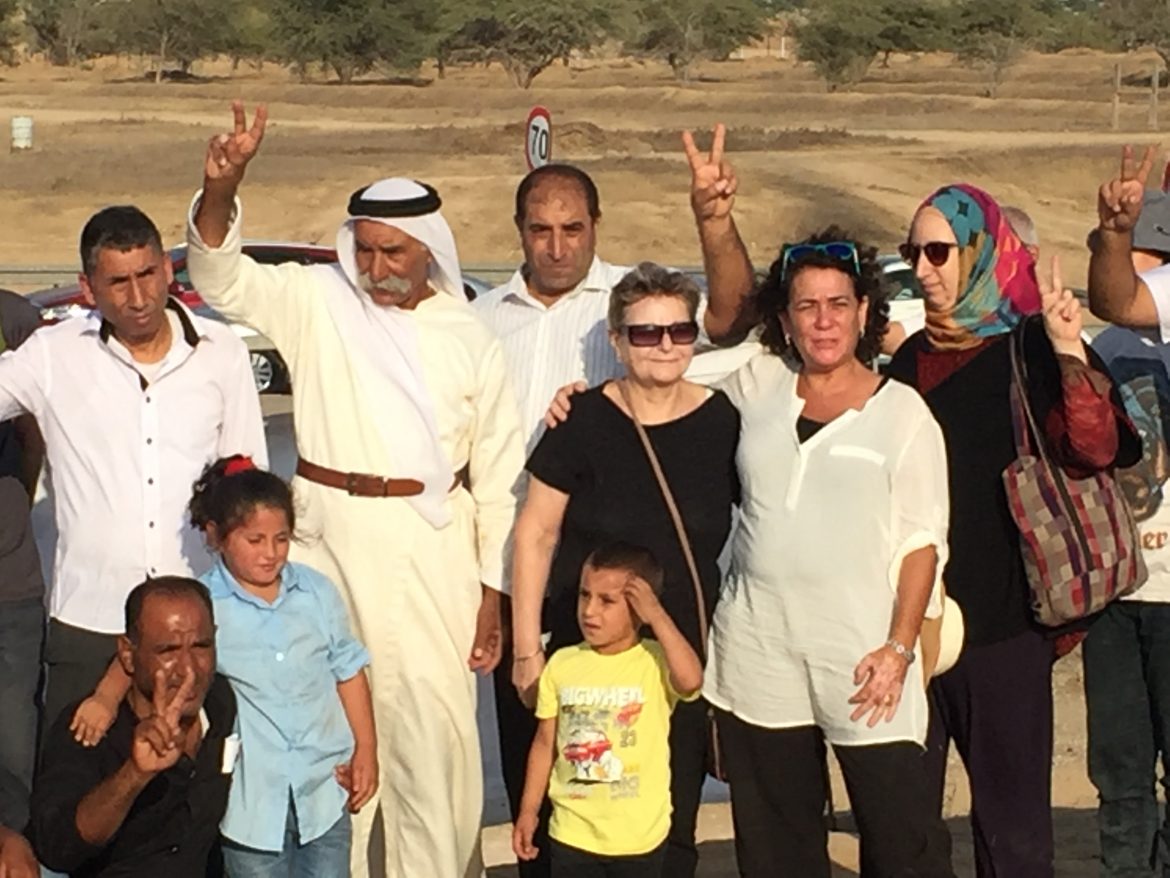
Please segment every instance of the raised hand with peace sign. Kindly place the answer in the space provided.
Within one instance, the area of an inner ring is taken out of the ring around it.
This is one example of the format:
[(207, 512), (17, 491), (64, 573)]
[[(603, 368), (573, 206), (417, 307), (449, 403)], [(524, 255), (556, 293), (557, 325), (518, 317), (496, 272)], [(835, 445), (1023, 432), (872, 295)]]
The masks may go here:
[(1157, 152), (1153, 146), (1147, 147), (1140, 164), (1135, 163), (1133, 146), (1126, 145), (1123, 150), (1119, 176), (1102, 184), (1098, 194), (1098, 208), (1100, 227), (1103, 231), (1121, 233), (1132, 232), (1140, 215), (1147, 181)]
[(723, 155), (727, 128), (720, 122), (714, 127), (711, 150), (705, 154), (698, 148), (691, 131), (683, 131), (682, 136), (683, 145), (692, 173), (691, 196), (692, 207), (698, 222), (723, 219), (729, 216), (734, 205), (734, 199), (738, 184), (734, 171)]
[(246, 112), (242, 101), (237, 100), (232, 103), (234, 122), (233, 131), (215, 136), (210, 140), (206, 157), (204, 171), (206, 183), (220, 182), (238, 186), (248, 164), (257, 153), (264, 136), (267, 122), (267, 109), (263, 104), (257, 107), (250, 128), (247, 124)]
[(1051, 278), (1040, 277), (1040, 287), (1043, 318), (1046, 332), (1056, 352), (1072, 356), (1087, 363), (1087, 356), (1082, 336), (1083, 324), (1083, 313), (1080, 302), (1070, 289), (1064, 288), (1058, 257), (1052, 256)]
[(181, 722), (184, 706), (194, 690), (197, 676), (190, 666), (184, 674), (181, 685), (169, 697), (167, 693), (167, 672), (161, 668), (155, 673), (151, 715), (139, 722), (135, 729), (132, 746), (131, 757), (135, 768), (144, 775), (152, 776), (168, 769), (175, 765), (183, 751), (185, 731)]

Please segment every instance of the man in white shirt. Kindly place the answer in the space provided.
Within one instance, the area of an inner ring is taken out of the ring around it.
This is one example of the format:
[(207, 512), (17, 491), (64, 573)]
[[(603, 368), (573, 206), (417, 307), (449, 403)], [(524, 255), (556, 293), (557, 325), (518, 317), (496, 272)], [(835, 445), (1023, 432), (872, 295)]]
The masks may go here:
[[(608, 263), (595, 254), (601, 213), (597, 187), (587, 173), (569, 164), (549, 164), (531, 172), (518, 184), (514, 218), (526, 260), (507, 282), (475, 300), (472, 306), (501, 339), (511, 382), (520, 407), (527, 452), (531, 452), (543, 432), (543, 418), (558, 389), (578, 381), (593, 386), (621, 376), (622, 370), (609, 336), (606, 320), (611, 289), (630, 269)], [(519, 701), (512, 675), (528, 657), (512, 655), (509, 608), (505, 606), (505, 652), (494, 678), (503, 772), (513, 817), (518, 813), (528, 753), (537, 726), (532, 712)], [(732, 371), (759, 349), (754, 340), (739, 347), (697, 355), (688, 375), (698, 381), (715, 381)], [(538, 859), (519, 864), (521, 878), (543, 878), (548, 875), (547, 844), (537, 839)], [(519, 471), (515, 487), (518, 508), (523, 501), (528, 474)], [(547, 813), (539, 822), (543, 832), (547, 832)], [(699, 320), (705, 321), (705, 308), (701, 308)]]
[(503, 549), (514, 515), (513, 481), (523, 462), (523, 440), (499, 342), (475, 315), (464, 296), (456, 246), (435, 189), (405, 178), (389, 178), (355, 192), (337, 238), (338, 266), (259, 265), (241, 254), (242, 207), (236, 192), (263, 136), (266, 113), (260, 109), (250, 130), (237, 102), (234, 131), (212, 140), (204, 167), (204, 189), (194, 200), (188, 228), (190, 274), (205, 300), (273, 339), (291, 369), (298, 464), (295, 486), (309, 539), (294, 548), (295, 556), (333, 579), (347, 602), (358, 636), (368, 647), (380, 778), (378, 797), (354, 819), (351, 872), (399, 878), (471, 878), (482, 873), (478, 843), (483, 799), (474, 671), (491, 672), (499, 661)]
[(0, 356), (0, 421), (27, 412), (35, 417), (44, 438), (58, 533), (49, 604), (50, 619), (45, 650), (47, 673), (43, 726), (50, 726), (63, 707), (91, 693), (114, 653), (123, 622), (121, 607), (132, 588), (150, 576), (199, 574), (211, 565), (201, 537), (185, 521), (191, 486), (207, 463), (227, 454), (244, 453), (263, 465), (267, 459), (261, 415), (246, 347), (228, 326), (196, 316), (167, 294), (174, 274), (156, 226), (138, 208), (125, 206), (105, 208), (90, 219), (81, 234), (81, 288), (94, 313), (37, 331), (16, 351)]
[(1170, 194), (1144, 190), (1154, 155), (1150, 151), (1138, 166), (1127, 149), (1119, 177), (1100, 187), (1098, 227), (1091, 236), (1089, 295), (1093, 313), (1116, 324), (1098, 335), (1092, 345), (1109, 367), (1143, 442), (1142, 463), (1117, 475), (1138, 524), (1149, 577), (1139, 590), (1108, 606), (1090, 628), (1083, 647), (1089, 750), (1089, 777), (1098, 790), (1101, 876), (1155, 875), (1157, 850), (1165, 857), (1170, 843), (1170, 826), (1161, 821), (1155, 788), (1157, 759), (1161, 755), (1164, 785), (1170, 749), (1170, 504), (1165, 503), (1170, 467), (1167, 445), (1170, 434), (1170, 267)]

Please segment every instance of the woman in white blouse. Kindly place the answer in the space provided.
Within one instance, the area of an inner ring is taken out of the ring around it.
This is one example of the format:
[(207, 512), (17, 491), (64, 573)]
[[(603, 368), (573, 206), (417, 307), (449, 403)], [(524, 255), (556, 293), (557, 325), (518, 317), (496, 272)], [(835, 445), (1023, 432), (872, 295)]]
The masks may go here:
[(740, 875), (826, 878), (831, 874), (823, 815), (825, 741), (832, 745), (841, 766), (861, 837), (861, 878), (951, 876), (948, 834), (937, 812), (932, 813), (921, 754), (929, 717), (922, 673), (916, 659), (921, 622), (940, 611), (939, 579), (945, 562), (948, 519), (947, 469), (942, 434), (919, 394), (902, 384), (883, 381), (870, 367), (888, 322), (875, 250), (863, 249), (835, 227), (782, 251), (757, 295), (766, 349), (722, 385), (741, 413), (742, 429), (737, 461), (742, 483), (742, 519), (734, 538), (731, 570), (714, 617), (704, 695), (716, 708), (731, 791)]

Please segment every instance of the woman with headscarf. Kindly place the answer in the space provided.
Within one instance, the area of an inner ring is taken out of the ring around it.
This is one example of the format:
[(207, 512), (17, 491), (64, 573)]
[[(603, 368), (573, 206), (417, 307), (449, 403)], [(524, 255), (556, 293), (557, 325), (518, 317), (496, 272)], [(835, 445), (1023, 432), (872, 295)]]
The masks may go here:
[(1041, 293), (1033, 260), (991, 197), (969, 185), (951, 185), (938, 190), (917, 210), (902, 255), (915, 269), (926, 299), (926, 326), (897, 350), (889, 374), (919, 389), (941, 427), (947, 445), (951, 508), (948, 563), (944, 576), (948, 593), (963, 609), (968, 640), (956, 666), (930, 683), (931, 721), (927, 760), (940, 809), (949, 741), (954, 741), (970, 778), (977, 877), (1043, 878), (1054, 875), (1051, 800), (1053, 709), (1051, 686), (1054, 640), (1034, 622), (1018, 532), (1009, 510), (1002, 472), (1017, 457), (1009, 398), (1011, 375), (1009, 339), (1018, 326), (1023, 333), (1029, 399), (1053, 457), (1068, 473), (1081, 476), (1139, 460), (1141, 446), (1125, 418), (1105, 367), (1082, 341), (1080, 306), (1070, 291), (1060, 289), (1058, 266), (1053, 261), (1054, 291)]

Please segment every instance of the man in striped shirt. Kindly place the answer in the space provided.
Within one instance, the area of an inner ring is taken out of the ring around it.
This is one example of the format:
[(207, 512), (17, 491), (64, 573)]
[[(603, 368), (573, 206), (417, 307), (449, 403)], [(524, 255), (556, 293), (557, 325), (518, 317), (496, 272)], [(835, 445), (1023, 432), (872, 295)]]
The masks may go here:
[[(606, 262), (596, 255), (597, 231), (601, 216), (598, 189), (587, 173), (568, 164), (550, 164), (530, 172), (517, 188), (514, 220), (519, 230), (525, 261), (507, 282), (472, 302), (480, 316), (501, 339), (530, 454), (543, 431), (543, 417), (558, 389), (580, 380), (592, 386), (621, 376), (622, 369), (609, 339), (606, 319), (611, 289), (629, 270)], [(537, 726), (533, 713), (521, 703), (512, 684), (511, 612), (506, 598), (501, 612), (505, 629), (505, 651), (494, 678), (503, 773), (513, 817), (518, 813), (528, 753)], [(697, 381), (714, 380), (733, 369), (759, 347), (751, 341), (736, 353), (711, 351), (707, 367), (696, 357)], [(520, 878), (548, 877), (547, 840), (534, 840), (541, 853), (536, 860), (520, 864)], [(516, 474), (517, 512), (523, 503), (527, 480), (524, 472)], [(505, 559), (505, 580), (511, 579), (511, 551)], [(701, 327), (706, 322), (705, 301), (699, 315)], [(543, 814), (539, 825), (546, 831), (548, 814)], [(708, 341), (705, 327), (700, 342)]]
[[(500, 337), (508, 370), (520, 410), (527, 452), (531, 452), (543, 430), (543, 416), (557, 389), (581, 379), (592, 385), (620, 376), (622, 370), (607, 335), (606, 318), (610, 290), (628, 269), (604, 262), (595, 252), (600, 209), (598, 189), (589, 175), (572, 165), (550, 164), (528, 173), (517, 189), (514, 219), (520, 234), (525, 261), (506, 283), (472, 302), (480, 316)], [(505, 651), (494, 677), (503, 774), (513, 817), (518, 813), (528, 753), (537, 726), (533, 713), (522, 704), (512, 683), (513, 663), (510, 602), (505, 598), (502, 614), (505, 631)], [(548, 878), (547, 840), (537, 840), (539, 858), (520, 865), (521, 878)], [(527, 474), (520, 472), (516, 481), (517, 510), (523, 501)], [(510, 580), (511, 551), (505, 559), (505, 581)], [(547, 828), (547, 813), (539, 824)]]

